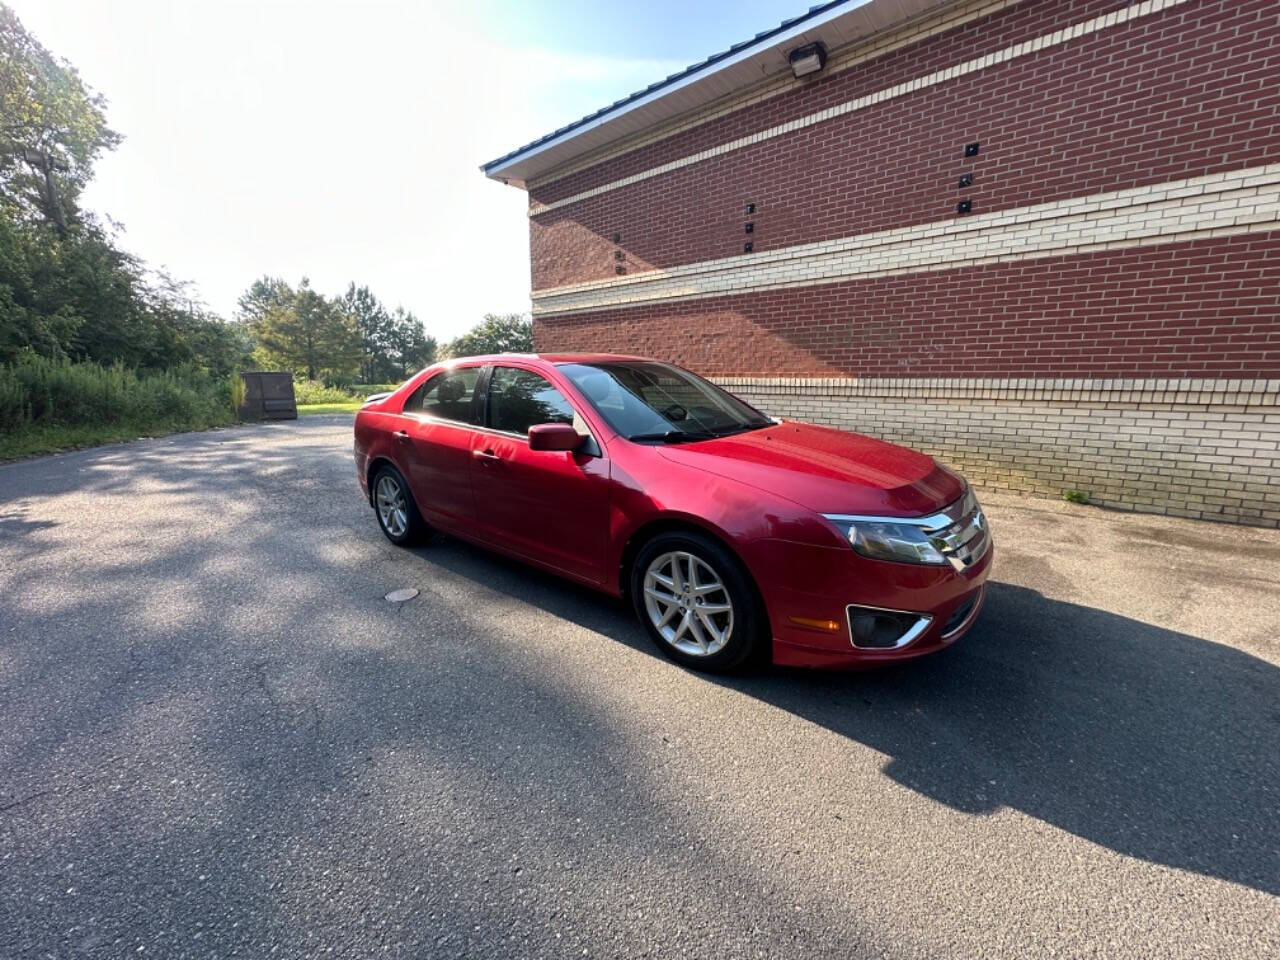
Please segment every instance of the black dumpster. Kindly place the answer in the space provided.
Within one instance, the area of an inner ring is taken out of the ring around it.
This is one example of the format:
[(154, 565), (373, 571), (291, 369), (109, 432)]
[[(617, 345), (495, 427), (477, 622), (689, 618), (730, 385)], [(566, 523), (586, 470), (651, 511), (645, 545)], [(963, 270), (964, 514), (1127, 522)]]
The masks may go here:
[(249, 421), (284, 419), (297, 419), (297, 413), (292, 374), (287, 372), (248, 371), (243, 373), (245, 388), (245, 398), (238, 411), (240, 419)]

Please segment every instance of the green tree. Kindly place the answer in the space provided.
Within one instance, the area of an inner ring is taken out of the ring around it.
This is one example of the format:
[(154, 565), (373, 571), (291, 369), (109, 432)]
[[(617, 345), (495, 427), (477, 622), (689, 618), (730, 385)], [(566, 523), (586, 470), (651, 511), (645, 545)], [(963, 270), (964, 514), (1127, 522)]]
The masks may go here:
[(11, 216), (27, 219), (42, 218), (64, 233), (75, 216), (77, 197), (91, 177), (93, 164), (102, 151), (114, 148), (121, 138), (106, 125), (104, 98), (87, 90), (72, 65), (56, 58), (25, 30), (11, 8), (0, 4), (0, 190)]
[(243, 362), (245, 342), (243, 330), (226, 324), (197, 303), (185, 286), (164, 275), (149, 272), (140, 261), (118, 249), (92, 217), (84, 216), (65, 234), (46, 225), (19, 221), (0, 213), (0, 361), (10, 361), (25, 349), (47, 357), (125, 364), (131, 367), (161, 369), (189, 361), (216, 371), (227, 371)]
[(388, 359), (390, 363), (389, 379), (402, 379), (434, 362), (437, 352), (437, 341), (426, 334), (422, 324), (413, 313), (398, 307), (391, 318)]
[(363, 354), (360, 363), (360, 378), (365, 383), (381, 382), (387, 378), (393, 344), (393, 318), (366, 285), (358, 287), (352, 282), (340, 301), (342, 308), (350, 318), (360, 338)]
[(49, 287), (58, 285), (58, 270), (53, 255), (53, 237), (48, 244), (36, 242), (33, 231), (0, 212), (0, 361), (12, 361), (21, 351), (30, 350), (50, 358), (69, 357), (76, 332), (85, 319), (74, 305), (53, 294)]
[(0, 361), (10, 361), (26, 350), (54, 359), (69, 358), (145, 368), (163, 368), (190, 362), (218, 371), (229, 370), (245, 357), (244, 335), (199, 306), (182, 284), (148, 270), (141, 261), (118, 248), (112, 231), (76, 205), (81, 191), (90, 178), (95, 158), (118, 143), (120, 137), (106, 126), (103, 98), (88, 90), (70, 65), (55, 58), (26, 31), (11, 10), (0, 3)]
[(508, 352), (533, 352), (532, 321), (525, 314), (511, 314), (501, 315), (487, 314), (481, 322), (466, 333), (446, 344), (442, 352), (448, 358)]
[(178, 345), (176, 350), (197, 364), (217, 374), (224, 375), (245, 367), (250, 361), (253, 344), (246, 325), (241, 322), (226, 322), (195, 299), (188, 284), (160, 273), (147, 285), (147, 296), (150, 302), (150, 310), (175, 337)]
[(284, 291), (287, 285), (271, 287), (269, 283), (259, 288), (259, 280), (241, 299), (241, 310), (258, 348), (255, 354), (267, 364), (301, 372), (309, 379), (316, 379), (321, 371), (348, 372), (357, 369), (361, 355), (360, 338), (350, 317), (337, 302), (327, 298), (312, 289), (308, 280), (304, 278), (297, 289), (287, 296)]
[(245, 293), (237, 299), (237, 319), (252, 330), (259, 325), (271, 310), (281, 307), (288, 307), (293, 304), (296, 294), (290, 285), (282, 279), (264, 275), (252, 283)]

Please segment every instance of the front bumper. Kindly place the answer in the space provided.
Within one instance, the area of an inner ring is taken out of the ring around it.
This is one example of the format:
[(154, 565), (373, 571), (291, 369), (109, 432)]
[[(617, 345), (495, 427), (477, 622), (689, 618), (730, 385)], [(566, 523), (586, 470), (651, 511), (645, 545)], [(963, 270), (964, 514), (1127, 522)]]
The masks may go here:
[[(835, 668), (854, 668), (898, 662), (934, 653), (960, 640), (976, 623), (985, 597), (985, 587), (994, 559), (994, 544), (988, 543), (981, 557), (960, 571), (949, 565), (924, 565), (869, 559), (846, 547), (825, 547), (779, 540), (757, 541), (749, 565), (753, 568), (769, 614), (773, 636), (773, 661), (780, 665)], [(890, 648), (866, 648), (855, 646), (850, 620), (850, 607), (906, 612), (928, 620), (904, 645)], [(811, 625), (824, 622), (839, 626), (833, 630)]]

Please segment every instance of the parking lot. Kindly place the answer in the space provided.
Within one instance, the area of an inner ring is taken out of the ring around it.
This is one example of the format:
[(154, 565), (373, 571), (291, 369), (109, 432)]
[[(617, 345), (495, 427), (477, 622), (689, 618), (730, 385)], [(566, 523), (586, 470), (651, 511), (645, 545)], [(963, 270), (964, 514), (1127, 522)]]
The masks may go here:
[[(951, 651), (906, 667), (859, 675), (774, 671), (723, 679), (687, 672), (660, 657), (624, 605), (449, 539), (407, 552), (385, 542), (353, 476), (349, 417), (320, 418), (178, 436), (0, 466), (0, 957), (614, 957), (1277, 956), (1280, 940), (1280, 533), (1108, 512), (1053, 502), (985, 497), (999, 550), (987, 607), (976, 629)], [(405, 604), (383, 599), (399, 587), (421, 591)]]

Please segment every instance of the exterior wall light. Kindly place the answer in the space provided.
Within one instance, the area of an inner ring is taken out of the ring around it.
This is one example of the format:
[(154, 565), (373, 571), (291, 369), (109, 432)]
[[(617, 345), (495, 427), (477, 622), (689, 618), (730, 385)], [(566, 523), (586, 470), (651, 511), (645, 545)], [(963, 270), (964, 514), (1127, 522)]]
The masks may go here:
[(792, 49), (788, 58), (796, 78), (800, 78), (820, 71), (824, 67), (827, 57), (826, 47), (820, 42), (816, 42)]

